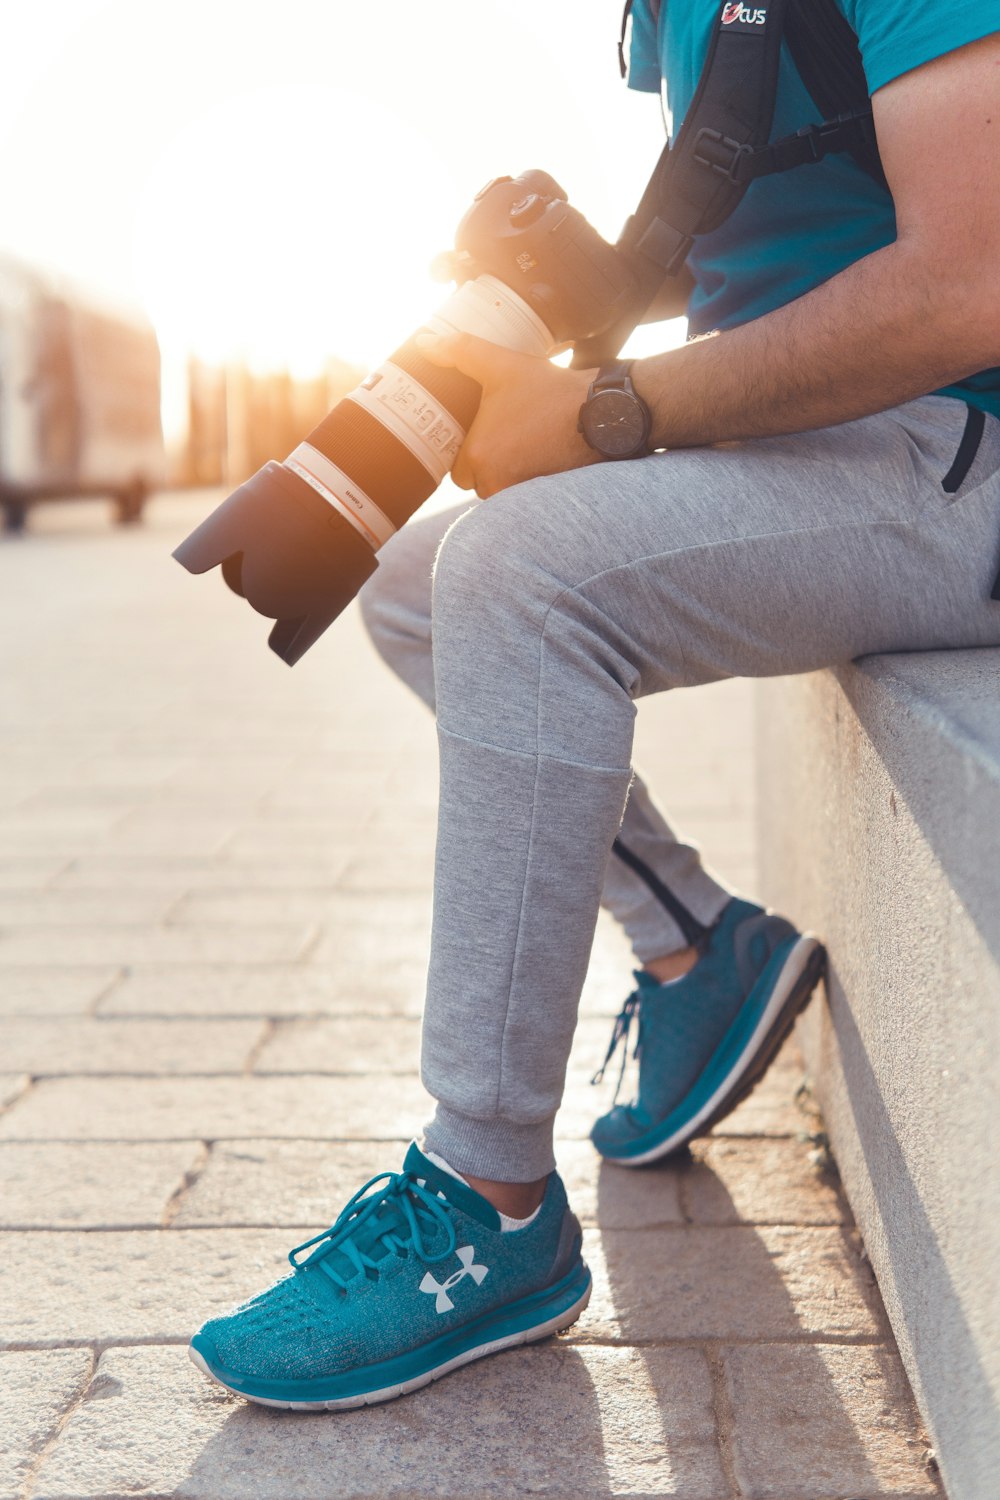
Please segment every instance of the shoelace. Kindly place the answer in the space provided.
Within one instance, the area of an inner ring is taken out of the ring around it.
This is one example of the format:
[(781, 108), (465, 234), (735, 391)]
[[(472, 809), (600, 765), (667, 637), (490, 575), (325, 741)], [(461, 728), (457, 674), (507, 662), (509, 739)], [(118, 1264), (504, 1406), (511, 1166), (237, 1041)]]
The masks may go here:
[(617, 1104), (628, 1059), (629, 1036), (634, 1020), (637, 1030), (632, 1057), (636, 1059), (640, 1058), (642, 1037), (641, 994), (638, 987), (627, 997), (621, 1010), (615, 1020), (611, 1038), (605, 1058), (591, 1080), (591, 1084), (598, 1084), (603, 1078), (607, 1067), (619, 1045), (623, 1044), (621, 1062), (611, 1107)]
[[(363, 1274), (370, 1279), (377, 1279), (380, 1265), (356, 1241), (359, 1230), (386, 1206), (396, 1215), (396, 1226), (408, 1231), (402, 1238), (390, 1227), (375, 1235), (369, 1248), (380, 1242), (387, 1253), (405, 1258), (412, 1250), (424, 1264), (434, 1264), (454, 1252), (457, 1242), (447, 1203), (432, 1192), (411, 1172), (381, 1174), (369, 1180), (349, 1201), (331, 1227), (293, 1249), (287, 1257), (295, 1270), (317, 1265), (346, 1294), (351, 1277), (344, 1277), (329, 1261), (330, 1253), (340, 1250), (355, 1268), (355, 1275)], [(423, 1234), (429, 1219), (431, 1228), (441, 1224), (446, 1230), (446, 1245), (441, 1251), (432, 1253)], [(314, 1246), (319, 1246), (303, 1262), (297, 1259), (300, 1253)], [(384, 1182), (385, 1186), (369, 1194), (370, 1189)]]

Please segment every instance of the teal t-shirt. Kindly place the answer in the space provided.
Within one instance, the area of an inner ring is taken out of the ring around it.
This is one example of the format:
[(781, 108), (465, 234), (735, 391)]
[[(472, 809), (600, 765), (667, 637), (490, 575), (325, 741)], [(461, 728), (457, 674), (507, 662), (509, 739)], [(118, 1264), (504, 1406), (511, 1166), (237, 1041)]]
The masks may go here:
[[(692, 333), (737, 326), (784, 305), (896, 238), (892, 198), (847, 154), (837, 154), (818, 163), (754, 182), (733, 214), (718, 230), (697, 240), (687, 262), (696, 280), (688, 311)], [(857, 36), (871, 93), (928, 60), (1000, 30), (1000, 0), (837, 0)], [(654, 23), (650, 0), (634, 0), (628, 82), (634, 89), (663, 93), (672, 135), (679, 129), (699, 81), (713, 27), (719, 15), (719, 0), (662, 0), (658, 21)], [(783, 46), (771, 139), (779, 138), (821, 118), (787, 51)], [(954, 395), (1000, 417), (1000, 367), (973, 376), (939, 394)]]

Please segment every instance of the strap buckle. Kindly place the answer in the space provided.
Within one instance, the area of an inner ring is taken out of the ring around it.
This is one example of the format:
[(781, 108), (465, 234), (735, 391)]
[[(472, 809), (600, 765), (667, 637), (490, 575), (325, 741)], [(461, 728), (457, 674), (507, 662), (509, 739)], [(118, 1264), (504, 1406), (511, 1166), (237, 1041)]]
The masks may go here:
[(840, 133), (841, 120), (818, 123), (813, 123), (796, 130), (796, 138), (805, 144), (808, 153), (803, 164), (817, 163), (824, 158), (828, 151), (831, 138)]
[(693, 150), (693, 159), (719, 175), (735, 183), (740, 181), (742, 164), (752, 153), (751, 147), (712, 129), (702, 127), (695, 140)]
[(874, 143), (874, 134), (870, 109), (857, 112), (845, 112), (819, 124), (810, 124), (799, 129), (796, 133), (796, 139), (803, 141), (808, 149), (805, 164), (818, 162), (831, 152), (836, 152), (855, 143), (867, 147)]

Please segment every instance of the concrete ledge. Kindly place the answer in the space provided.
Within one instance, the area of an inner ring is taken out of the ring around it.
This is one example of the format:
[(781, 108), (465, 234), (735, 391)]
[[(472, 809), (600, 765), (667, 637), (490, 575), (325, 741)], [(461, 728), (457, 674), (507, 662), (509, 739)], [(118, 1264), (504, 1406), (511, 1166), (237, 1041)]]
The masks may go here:
[(798, 1028), (850, 1201), (861, 1229), (918, 1402), (928, 1423), (951, 1500), (983, 1500), (1000, 1482), (1000, 797), (1000, 649), (872, 657), (843, 669), (759, 684), (760, 870), (766, 901), (826, 938), (832, 963), (827, 998), (812, 1005)]

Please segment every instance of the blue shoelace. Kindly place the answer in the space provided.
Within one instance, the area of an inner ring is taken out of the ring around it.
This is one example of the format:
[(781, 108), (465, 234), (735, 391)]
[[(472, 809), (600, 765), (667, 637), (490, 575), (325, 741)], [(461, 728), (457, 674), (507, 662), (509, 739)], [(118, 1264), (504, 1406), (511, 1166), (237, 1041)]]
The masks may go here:
[(606, 1069), (619, 1045), (623, 1043), (620, 1068), (611, 1107), (616, 1106), (622, 1085), (629, 1054), (629, 1036), (634, 1021), (636, 1025), (636, 1038), (632, 1054), (633, 1059), (640, 1058), (642, 1038), (641, 994), (638, 987), (627, 997), (621, 1010), (615, 1020), (611, 1038), (604, 1060), (590, 1082), (596, 1085), (603, 1079)]
[[(411, 1172), (379, 1174), (368, 1181), (349, 1201), (331, 1227), (294, 1248), (287, 1257), (296, 1272), (317, 1265), (346, 1295), (350, 1282), (361, 1274), (374, 1281), (379, 1275), (379, 1261), (389, 1254), (405, 1259), (411, 1251), (425, 1264), (434, 1264), (454, 1252), (457, 1241), (447, 1202), (432, 1192)], [(438, 1225), (445, 1227), (445, 1248), (432, 1253), (424, 1230), (434, 1231)], [(346, 1276), (330, 1259), (338, 1251), (353, 1270)], [(296, 1259), (301, 1252), (313, 1246), (319, 1247), (303, 1261)], [(384, 1256), (373, 1258), (369, 1252), (380, 1244)], [(372, 1221), (383, 1210), (387, 1222), (379, 1224)], [(382, 1183), (386, 1185), (369, 1194), (369, 1190)]]

